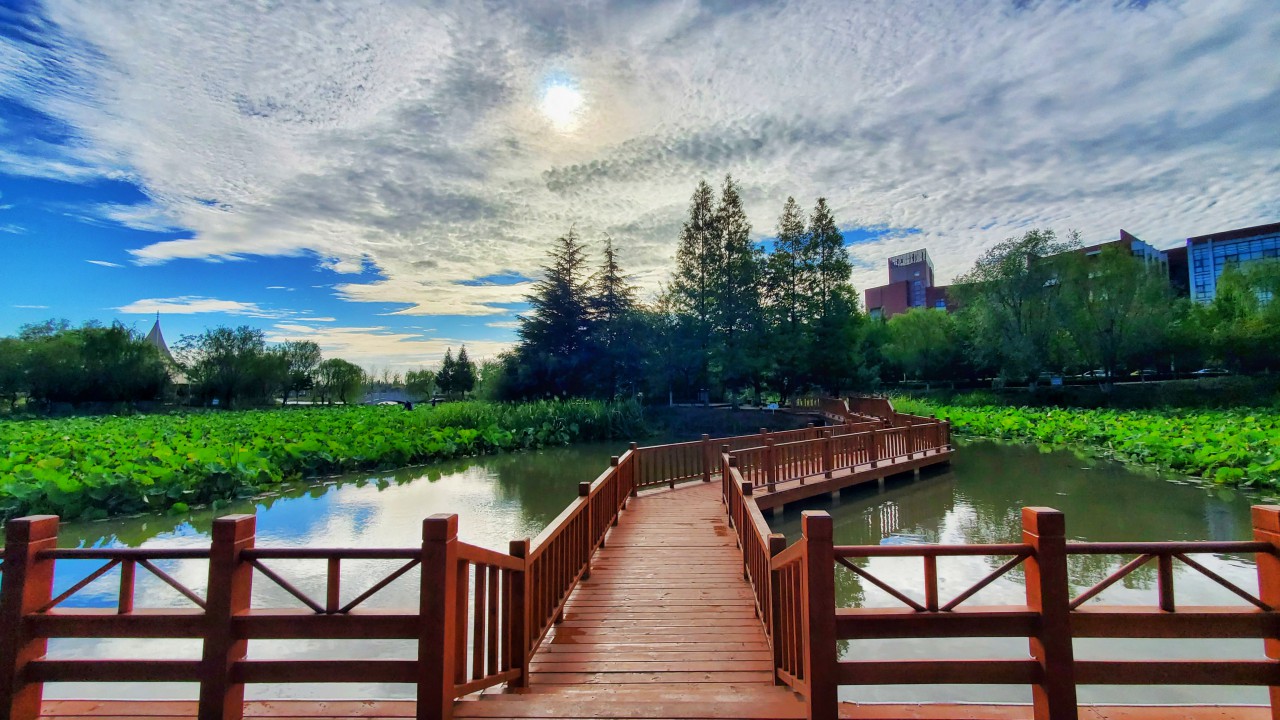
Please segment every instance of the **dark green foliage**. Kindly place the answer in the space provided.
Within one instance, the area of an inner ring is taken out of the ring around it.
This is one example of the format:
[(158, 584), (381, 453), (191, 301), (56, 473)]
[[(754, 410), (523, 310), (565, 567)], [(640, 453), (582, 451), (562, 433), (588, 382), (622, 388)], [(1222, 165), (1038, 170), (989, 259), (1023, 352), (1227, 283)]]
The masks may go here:
[(328, 404), (339, 402), (350, 404), (357, 402), (360, 398), (367, 379), (364, 372), (360, 367), (340, 358), (331, 358), (320, 363), (317, 368), (316, 375), (317, 392), (321, 401)]
[(175, 508), (256, 494), (302, 478), (363, 469), (386, 469), (438, 459), (564, 444), (574, 441), (638, 437), (644, 429), (638, 404), (573, 401), (523, 404), (452, 403), (406, 412), (397, 407), (301, 408), (278, 410), (0, 422), (0, 445), (10, 450), (0, 457), (0, 518), (50, 512), (69, 520)]
[(106, 326), (90, 322), (79, 328), (71, 328), (65, 320), (24, 326), (17, 337), (0, 340), (0, 395), (14, 405), (19, 394), (26, 393), (36, 403), (118, 403), (158, 399), (168, 382), (168, 371), (158, 351), (135, 332), (118, 323)]

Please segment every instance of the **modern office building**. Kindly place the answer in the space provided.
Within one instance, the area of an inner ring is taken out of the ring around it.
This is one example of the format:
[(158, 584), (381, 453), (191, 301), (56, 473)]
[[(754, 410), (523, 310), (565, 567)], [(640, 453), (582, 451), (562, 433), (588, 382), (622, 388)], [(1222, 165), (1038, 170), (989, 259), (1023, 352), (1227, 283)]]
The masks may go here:
[(1185, 251), (1189, 265), (1189, 282), (1191, 297), (1196, 301), (1208, 303), (1216, 297), (1218, 279), (1227, 267), (1267, 259), (1280, 257), (1280, 222), (1187, 238)]
[(867, 289), (864, 294), (867, 311), (870, 317), (888, 319), (894, 315), (903, 313), (912, 308), (923, 307), (953, 310), (953, 305), (947, 294), (947, 286), (934, 286), (934, 267), (926, 249), (922, 249), (888, 258), (889, 281), (888, 285)]

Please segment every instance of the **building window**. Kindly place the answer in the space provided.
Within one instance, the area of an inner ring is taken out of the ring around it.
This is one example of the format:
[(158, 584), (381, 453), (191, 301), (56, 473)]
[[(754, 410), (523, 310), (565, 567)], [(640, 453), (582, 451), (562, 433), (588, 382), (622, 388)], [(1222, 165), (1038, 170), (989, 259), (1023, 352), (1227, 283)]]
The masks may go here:
[(947, 306), (945, 299), (938, 299), (934, 304), (935, 309), (940, 309), (945, 310)]
[(913, 307), (924, 307), (926, 303), (925, 294), (925, 288), (922, 281), (914, 280), (911, 285), (911, 294), (909, 306)]

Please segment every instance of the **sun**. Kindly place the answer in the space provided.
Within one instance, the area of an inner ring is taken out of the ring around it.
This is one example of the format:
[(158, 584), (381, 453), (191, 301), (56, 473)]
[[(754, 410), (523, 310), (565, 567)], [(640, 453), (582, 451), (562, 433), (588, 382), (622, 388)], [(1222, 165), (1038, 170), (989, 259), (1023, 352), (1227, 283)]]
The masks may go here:
[(539, 104), (539, 108), (557, 130), (568, 131), (574, 129), (579, 123), (584, 102), (582, 94), (576, 89), (570, 85), (557, 83), (546, 86)]

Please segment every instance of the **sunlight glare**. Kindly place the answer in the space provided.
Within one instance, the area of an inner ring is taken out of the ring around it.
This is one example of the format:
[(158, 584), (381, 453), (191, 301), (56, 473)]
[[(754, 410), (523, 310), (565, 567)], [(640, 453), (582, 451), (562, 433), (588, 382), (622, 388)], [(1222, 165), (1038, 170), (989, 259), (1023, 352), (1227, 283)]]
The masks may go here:
[(565, 131), (575, 129), (580, 119), (580, 113), (584, 103), (581, 93), (576, 89), (564, 84), (555, 84), (547, 87), (544, 93), (539, 107), (542, 112), (558, 130)]

